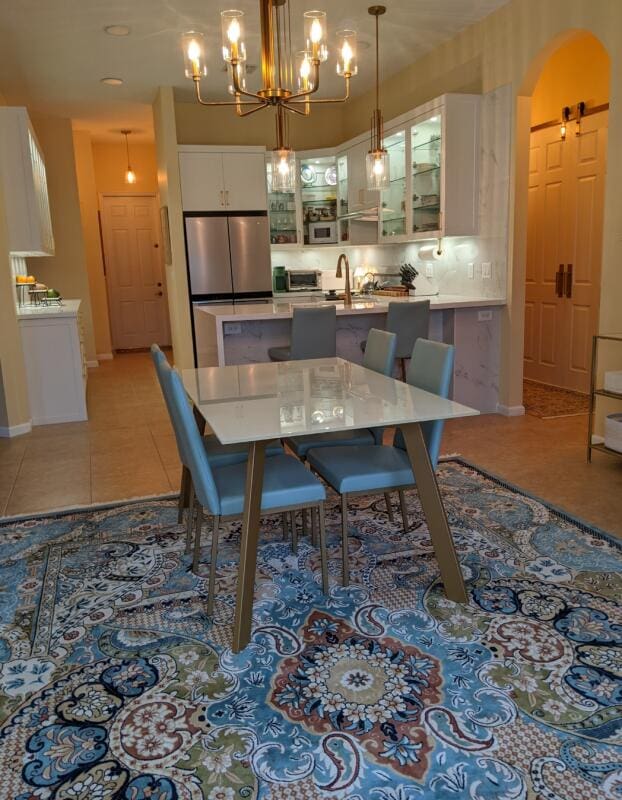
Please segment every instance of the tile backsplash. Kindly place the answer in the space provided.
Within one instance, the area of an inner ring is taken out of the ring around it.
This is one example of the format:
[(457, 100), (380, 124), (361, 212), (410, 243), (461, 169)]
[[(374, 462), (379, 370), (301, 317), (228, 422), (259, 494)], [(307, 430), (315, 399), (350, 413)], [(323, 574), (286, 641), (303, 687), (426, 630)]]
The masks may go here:
[(439, 293), (490, 298), (505, 298), (507, 281), (511, 118), (511, 87), (505, 86), (483, 96), (480, 143), (479, 201), (479, 236), (442, 239), (440, 255), (437, 240), (392, 244), (357, 246), (318, 246), (272, 252), (272, 264), (295, 268), (322, 269), (324, 289), (343, 288), (343, 279), (335, 279), (336, 264), (340, 251), (348, 254), (352, 271), (374, 272), (381, 276), (398, 272), (401, 264), (410, 263), (421, 273), (414, 283), (421, 294)]

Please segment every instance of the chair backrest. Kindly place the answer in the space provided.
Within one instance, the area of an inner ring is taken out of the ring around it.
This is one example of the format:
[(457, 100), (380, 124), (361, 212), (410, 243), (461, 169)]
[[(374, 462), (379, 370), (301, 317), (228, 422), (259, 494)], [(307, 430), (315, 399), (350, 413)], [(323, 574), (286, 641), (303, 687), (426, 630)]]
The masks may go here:
[(316, 308), (294, 308), (292, 323), (290, 358), (295, 360), (336, 357), (336, 310), (335, 305)]
[(428, 339), (429, 333), (430, 309), (430, 300), (411, 302), (389, 302), (386, 324), (386, 330), (395, 333), (397, 337), (396, 358), (410, 358), (415, 343), (418, 338)]
[(397, 340), (396, 334), (377, 329), (371, 329), (368, 334), (363, 361), (363, 366), (387, 376), (391, 375), (393, 370)]
[(188, 466), (188, 460), (184, 448), (183, 441), (180, 440), (177, 429), (173, 423), (173, 411), (169, 394), (168, 387), (163, 378), (163, 376), (166, 366), (170, 369), (170, 365), (165, 355), (157, 344), (152, 344), (150, 350), (158, 379), (173, 428), (180, 460), (184, 466)]
[(180, 455), (183, 450), (187, 467), (190, 471), (195, 493), (202, 506), (206, 507), (211, 514), (216, 515), (220, 514), (220, 498), (203, 442), (190, 407), (182, 382), (177, 372), (166, 363), (162, 367), (162, 381), (170, 401), (171, 419), (178, 441), (181, 442)]
[[(407, 383), (413, 386), (438, 395), (444, 398), (448, 397), (453, 372), (454, 354), (454, 346), (419, 338), (415, 343), (407, 374)], [(444, 423), (442, 419), (421, 424), (431, 464), (436, 467), (438, 459)], [(397, 430), (394, 441), (395, 446), (405, 449), (405, 445), (401, 432)]]

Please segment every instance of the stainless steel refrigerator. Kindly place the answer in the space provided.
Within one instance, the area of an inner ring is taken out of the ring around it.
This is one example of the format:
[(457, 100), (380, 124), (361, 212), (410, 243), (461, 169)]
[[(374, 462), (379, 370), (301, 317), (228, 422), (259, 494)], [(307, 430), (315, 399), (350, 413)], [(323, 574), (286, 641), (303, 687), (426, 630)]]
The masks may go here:
[(245, 212), (237, 214), (217, 213), (212, 214), (188, 213), (184, 214), (186, 250), (195, 360), (196, 366), (211, 366), (216, 364), (216, 352), (212, 334), (205, 322), (205, 314), (197, 313), (199, 306), (207, 304), (232, 304), (270, 301), (272, 296), (272, 282), (269, 231), (267, 212)]

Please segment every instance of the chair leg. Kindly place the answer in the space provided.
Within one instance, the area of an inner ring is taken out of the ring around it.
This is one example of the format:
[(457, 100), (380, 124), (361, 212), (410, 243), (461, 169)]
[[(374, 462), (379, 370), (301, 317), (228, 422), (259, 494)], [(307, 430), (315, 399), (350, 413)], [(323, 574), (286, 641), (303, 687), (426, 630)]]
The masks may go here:
[(343, 586), (349, 586), (349, 567), (348, 558), (349, 554), (348, 549), (348, 517), (347, 496), (345, 493), (342, 497), (341, 507), (342, 515), (342, 582)]
[[(326, 542), (325, 519), (325, 514), (324, 503), (321, 503), (317, 509), (317, 514), (319, 518), (319, 536), (322, 578), (322, 587), (324, 595), (327, 595), (329, 590), (327, 557)], [(315, 514), (312, 510), (313, 519), (315, 520)]]
[(394, 521), (394, 516), (392, 506), (390, 493), (385, 493), (384, 496), (389, 520), (392, 524)]
[(289, 531), (288, 520), (288, 516), (285, 511), (282, 515), (282, 524), (283, 540), (287, 542)]
[(311, 545), (316, 546), (318, 542), (317, 521), (317, 517), (314, 509), (311, 509)]
[(190, 472), (186, 466), (182, 466), (182, 472), (179, 498), (178, 513), (178, 524), (183, 523), (183, 514), (185, 509), (188, 505), (191, 480)]
[(295, 555), (298, 551), (298, 535), (296, 518), (296, 514), (292, 511), (293, 512), (289, 512), (290, 516), (290, 521), (292, 532), (292, 550)]
[(188, 512), (186, 526), (186, 531), (185, 554), (187, 555), (191, 552), (192, 542), (192, 535), (195, 509), (196, 505), (196, 498), (193, 484), (191, 480), (190, 482), (188, 500)]
[(403, 382), (406, 382), (406, 365), (405, 358), (400, 358), (401, 378)]
[(403, 523), (403, 527), (405, 534), (409, 529), (409, 525), (407, 509), (404, 491), (399, 489), (399, 495), (400, 505)]
[(203, 512), (203, 507), (197, 502), (197, 513), (195, 531), (194, 547), (192, 567), (192, 571), (196, 574), (198, 573), (198, 567), (200, 559), (201, 539), (202, 526), (204, 513)]
[(303, 537), (307, 535), (308, 530), (307, 517), (307, 512), (306, 508), (301, 510), (302, 533)]
[(215, 516), (213, 522), (210, 568), (208, 588), (207, 615), (211, 617), (213, 615), (216, 573), (219, 542), (219, 534), (220, 520), (219, 516)]

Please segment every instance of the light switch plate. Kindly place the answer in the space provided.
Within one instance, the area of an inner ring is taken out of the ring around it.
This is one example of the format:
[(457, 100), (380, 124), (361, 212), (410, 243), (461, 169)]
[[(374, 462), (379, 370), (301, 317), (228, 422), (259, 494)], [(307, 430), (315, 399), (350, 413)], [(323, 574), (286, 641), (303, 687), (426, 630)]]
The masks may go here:
[(472, 262), (467, 264), (467, 275), (469, 279), (473, 279), (474, 277), (474, 262), (473, 264)]
[(433, 277), (434, 272), (432, 263), (426, 263), (425, 270), (426, 277), (431, 278)]
[(491, 279), (492, 275), (492, 266), (491, 262), (482, 262), (482, 279)]
[(241, 335), (241, 323), (233, 323), (229, 322), (224, 324), (224, 331), (225, 335)]

